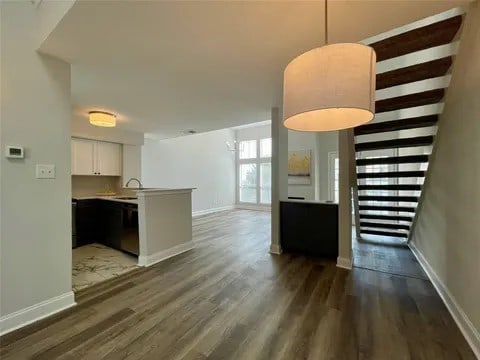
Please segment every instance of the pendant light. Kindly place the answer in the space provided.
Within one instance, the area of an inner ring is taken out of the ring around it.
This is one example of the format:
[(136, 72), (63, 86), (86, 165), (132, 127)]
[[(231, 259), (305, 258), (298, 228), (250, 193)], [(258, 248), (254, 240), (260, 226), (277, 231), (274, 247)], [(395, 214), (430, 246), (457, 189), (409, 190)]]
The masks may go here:
[(374, 49), (368, 46), (356, 43), (346, 43), (328, 44), (328, 6), (325, 0), (325, 45), (307, 52), (294, 59), (289, 63), (284, 72), (284, 99), (283, 106), (284, 126), (292, 130), (303, 131), (330, 131), (350, 128), (367, 123), (373, 119), (375, 114), (376, 56)]
[(93, 125), (101, 127), (115, 127), (116, 125), (116, 116), (113, 114), (107, 112), (99, 111), (92, 111), (90, 112), (89, 113), (89, 122)]

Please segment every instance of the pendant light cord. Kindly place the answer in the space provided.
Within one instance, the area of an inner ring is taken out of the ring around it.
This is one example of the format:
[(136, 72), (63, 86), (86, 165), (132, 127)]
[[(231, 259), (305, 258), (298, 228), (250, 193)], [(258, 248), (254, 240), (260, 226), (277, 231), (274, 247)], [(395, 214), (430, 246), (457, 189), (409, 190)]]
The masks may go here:
[(325, 45), (328, 45), (328, 0), (325, 0)]

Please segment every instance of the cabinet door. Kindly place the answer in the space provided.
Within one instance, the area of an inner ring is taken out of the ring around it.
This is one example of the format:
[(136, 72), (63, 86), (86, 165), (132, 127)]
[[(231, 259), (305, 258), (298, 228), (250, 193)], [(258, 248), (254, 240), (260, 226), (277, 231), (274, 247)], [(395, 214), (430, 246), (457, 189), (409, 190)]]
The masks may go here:
[(71, 141), (71, 169), (72, 175), (94, 175), (94, 156), (95, 141), (74, 138)]
[(100, 227), (99, 225), (101, 237), (100, 242), (105, 245), (119, 250), (121, 249), (121, 241), (123, 229), (123, 221), (122, 204), (117, 202), (102, 200), (100, 200), (99, 215), (101, 216)]
[(97, 242), (101, 240), (101, 236), (99, 224), (100, 215), (102, 215), (98, 209), (100, 200), (95, 200), (78, 200), (77, 202), (75, 222), (76, 228), (77, 246), (81, 246)]
[(99, 175), (108, 176), (121, 176), (121, 151), (122, 149), (120, 144), (104, 142), (96, 142), (96, 171)]

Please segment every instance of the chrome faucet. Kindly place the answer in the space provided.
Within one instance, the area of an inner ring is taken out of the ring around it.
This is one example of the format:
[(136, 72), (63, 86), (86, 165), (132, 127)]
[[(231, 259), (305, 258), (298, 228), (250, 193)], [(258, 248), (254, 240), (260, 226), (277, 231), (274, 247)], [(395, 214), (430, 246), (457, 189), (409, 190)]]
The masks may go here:
[(143, 186), (140, 180), (136, 178), (130, 178), (125, 185), (125, 187), (129, 187), (128, 186), (131, 181), (135, 181), (137, 182), (139, 186), (138, 187), (139, 190), (143, 189)]

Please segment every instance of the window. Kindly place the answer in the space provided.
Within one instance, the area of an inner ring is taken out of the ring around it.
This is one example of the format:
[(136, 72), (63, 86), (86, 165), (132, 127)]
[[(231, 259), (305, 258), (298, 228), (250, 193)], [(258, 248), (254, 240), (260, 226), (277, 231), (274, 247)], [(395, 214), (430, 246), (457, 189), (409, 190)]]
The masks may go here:
[(337, 156), (334, 160), (334, 200), (337, 204), (339, 201), (339, 159)]
[(240, 141), (240, 150), (238, 153), (238, 202), (243, 203), (262, 205), (266, 205), (271, 203), (271, 165), (272, 143), (271, 138), (262, 138), (264, 139)]
[(333, 201), (338, 203), (339, 199), (339, 163), (338, 152), (328, 152), (329, 162), (329, 201)]
[(262, 158), (271, 157), (272, 149), (272, 139), (270, 138), (260, 139), (260, 157)]
[[(358, 172), (375, 173), (397, 171), (397, 165), (393, 164), (376, 164), (374, 165), (368, 165), (359, 167)], [(397, 184), (396, 179), (387, 177), (385, 178), (374, 178), (358, 179), (358, 183), (362, 185), (384, 185)], [(391, 190), (360, 190), (360, 195), (383, 196), (394, 195), (398, 195), (397, 191), (392, 192)], [(391, 202), (385, 201), (386, 202), (370, 201), (362, 201), (362, 204), (369, 205), (392, 206), (399, 205), (395, 202)], [(361, 158), (369, 159), (378, 158), (382, 158), (397, 155), (394, 153), (387, 153), (385, 152), (377, 156), (361, 156)], [(387, 215), (391, 213), (388, 211), (375, 211), (374, 212), (380, 215)]]
[(240, 175), (240, 202), (255, 203), (257, 202), (257, 192), (256, 188), (257, 180), (257, 171), (256, 164), (241, 164), (239, 169)]
[(257, 145), (256, 140), (249, 140), (247, 141), (241, 141), (239, 145), (239, 150), (240, 148), (239, 154), (239, 158), (242, 159), (255, 159), (257, 155), (256, 146)]
[(271, 164), (270, 162), (268, 163), (261, 163), (260, 168), (260, 195), (261, 193), (260, 199), (262, 204), (270, 204), (271, 202)]

